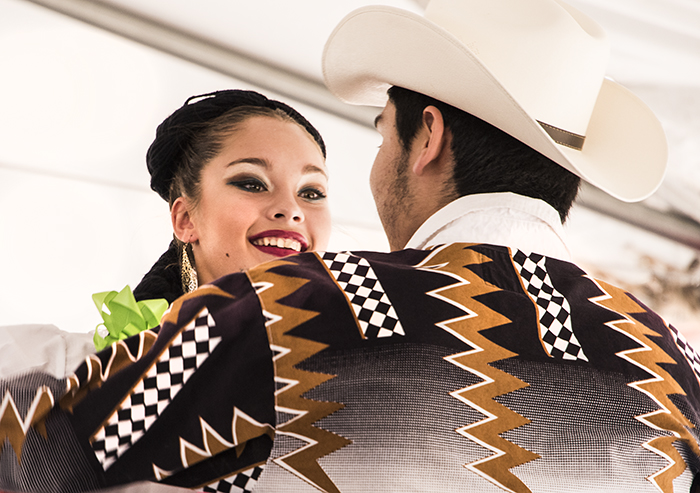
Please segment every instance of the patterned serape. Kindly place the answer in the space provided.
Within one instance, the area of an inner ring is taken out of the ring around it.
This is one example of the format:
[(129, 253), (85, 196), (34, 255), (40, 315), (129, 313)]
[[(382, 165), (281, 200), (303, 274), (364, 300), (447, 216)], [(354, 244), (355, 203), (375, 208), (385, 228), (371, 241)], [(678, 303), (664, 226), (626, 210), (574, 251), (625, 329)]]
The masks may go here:
[(229, 275), (174, 302), (157, 331), (146, 331), (90, 357), (65, 381), (36, 373), (2, 383), (0, 489), (24, 491), (85, 491), (142, 480), (158, 481), (209, 492), (392, 492), (422, 491), (443, 492), (689, 491), (700, 466), (698, 356), (679, 333), (628, 293), (587, 276), (576, 265), (540, 255), (480, 244), (453, 244), (426, 250), (408, 250), (392, 253), (309, 253), (261, 265), (246, 274)]

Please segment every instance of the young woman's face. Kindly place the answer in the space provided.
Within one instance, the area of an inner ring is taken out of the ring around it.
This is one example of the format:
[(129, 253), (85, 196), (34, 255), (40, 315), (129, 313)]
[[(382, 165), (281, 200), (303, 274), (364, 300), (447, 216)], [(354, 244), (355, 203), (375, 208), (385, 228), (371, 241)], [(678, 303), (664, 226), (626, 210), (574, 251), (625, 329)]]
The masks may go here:
[(331, 219), (327, 200), (328, 180), (324, 158), (318, 146), (308, 133), (298, 125), (271, 117), (257, 116), (249, 119), (226, 140), (221, 153), (203, 168), (201, 179), (201, 194), (199, 204), (189, 213), (193, 226), (191, 238), (180, 238), (192, 243), (200, 284), (210, 282), (224, 275), (253, 267), (263, 262), (304, 251), (326, 249), (331, 229)]

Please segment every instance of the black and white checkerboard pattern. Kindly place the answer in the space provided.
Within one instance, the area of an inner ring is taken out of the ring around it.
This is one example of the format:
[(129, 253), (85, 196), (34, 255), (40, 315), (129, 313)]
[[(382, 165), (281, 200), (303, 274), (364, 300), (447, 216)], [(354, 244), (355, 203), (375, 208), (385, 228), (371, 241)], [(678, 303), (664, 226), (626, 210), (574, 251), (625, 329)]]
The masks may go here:
[(227, 493), (231, 492), (240, 493), (252, 493), (256, 483), (263, 471), (264, 465), (261, 466), (256, 466), (252, 468), (225, 479), (220, 480), (217, 482), (203, 488), (202, 491), (206, 493)]
[(389, 299), (375, 273), (366, 259), (346, 253), (332, 253), (328, 252), (322, 254), (322, 259), (335, 278), (338, 284), (346, 294), (354, 311), (364, 338), (380, 338), (406, 334)]
[(581, 360), (588, 361), (579, 342), (574, 334), (571, 321), (570, 306), (568, 300), (554, 288), (545, 266), (546, 258), (538, 254), (527, 255), (521, 251), (516, 251), (513, 257), (524, 286), (531, 298), (537, 306), (539, 314), (540, 330), (540, 335), (546, 349), (551, 356), (568, 360)]
[(216, 324), (205, 307), (199, 314), (180, 334), (175, 337), (170, 346), (150, 369), (104, 426), (96, 434), (92, 443), (93, 450), (105, 471), (109, 468), (115, 460), (130, 448), (150, 427), (156, 419), (170, 403), (195, 370), (205, 361), (220, 341), (220, 337), (212, 335), (211, 330)]
[(693, 369), (698, 379), (700, 380), (700, 355), (690, 345), (687, 340), (676, 328), (671, 325), (668, 325), (675, 342), (686, 358), (688, 362)]

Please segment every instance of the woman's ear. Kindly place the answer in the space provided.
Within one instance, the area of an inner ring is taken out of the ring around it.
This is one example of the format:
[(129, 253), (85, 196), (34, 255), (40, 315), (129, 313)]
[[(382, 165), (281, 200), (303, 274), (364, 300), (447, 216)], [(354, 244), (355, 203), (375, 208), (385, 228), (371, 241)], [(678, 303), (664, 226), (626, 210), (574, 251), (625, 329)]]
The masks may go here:
[(192, 220), (191, 209), (189, 202), (187, 199), (181, 196), (175, 200), (171, 208), (171, 220), (175, 236), (181, 241), (185, 243), (194, 243), (198, 238), (195, 224)]
[(445, 154), (442, 152), (446, 149), (447, 143), (447, 132), (445, 128), (442, 114), (440, 110), (434, 106), (428, 106), (423, 110), (422, 119), (422, 125), (419, 133), (421, 138), (419, 141), (421, 147), (418, 155), (413, 162), (413, 172), (417, 175), (422, 175), (427, 172), (437, 172), (443, 167)]

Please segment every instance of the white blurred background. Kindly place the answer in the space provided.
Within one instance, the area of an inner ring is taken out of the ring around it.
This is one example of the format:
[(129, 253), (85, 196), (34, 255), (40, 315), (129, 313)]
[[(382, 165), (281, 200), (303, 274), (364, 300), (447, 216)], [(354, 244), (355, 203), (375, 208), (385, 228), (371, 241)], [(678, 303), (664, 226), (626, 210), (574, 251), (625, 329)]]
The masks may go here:
[[(250, 88), (290, 103), (316, 125), (326, 140), (331, 178), (331, 204), (335, 227), (330, 249), (387, 249), (366, 180), (379, 140), (370, 122), (378, 110), (348, 107), (334, 100), (322, 86), (320, 62), (324, 42), (338, 21), (357, 6), (380, 3), (422, 12), (424, 1), (290, 0), (108, 0), (0, 0), (0, 324), (49, 323), (72, 332), (88, 332), (101, 321), (91, 301), (92, 293), (136, 285), (172, 238), (167, 205), (150, 189), (144, 156), (159, 123), (190, 96), (225, 88)], [(694, 0), (578, 0), (570, 2), (601, 23), (609, 34), (612, 50), (609, 75), (641, 96), (659, 116), (667, 132), (671, 152), (667, 179), (657, 194), (640, 205), (625, 205), (586, 187), (566, 227), (575, 261), (595, 275), (631, 290), (670, 321), (700, 349), (700, 3)]]

